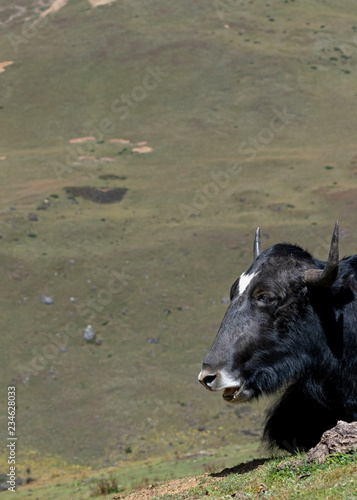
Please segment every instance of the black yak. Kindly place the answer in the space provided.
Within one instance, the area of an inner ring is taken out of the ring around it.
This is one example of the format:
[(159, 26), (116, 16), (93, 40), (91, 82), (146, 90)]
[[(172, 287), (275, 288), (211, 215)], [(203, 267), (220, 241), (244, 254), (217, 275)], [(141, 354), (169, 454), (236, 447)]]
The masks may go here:
[(211, 349), (205, 358), (198, 379), (208, 389), (215, 391), (223, 390), (223, 399), (233, 403), (247, 402), (264, 394), (272, 394), (281, 388), (284, 392), (269, 410), (264, 431), (264, 438), (271, 446), (294, 451), (309, 449), (318, 443), (324, 431), (334, 426), (340, 420), (351, 422), (357, 419), (357, 255), (339, 260), (338, 243), (338, 224), (336, 222), (327, 263), (317, 260), (309, 253), (298, 246), (283, 243), (274, 245), (261, 253), (258, 228), (254, 244), (254, 263), (234, 282), (230, 293), (231, 301)]

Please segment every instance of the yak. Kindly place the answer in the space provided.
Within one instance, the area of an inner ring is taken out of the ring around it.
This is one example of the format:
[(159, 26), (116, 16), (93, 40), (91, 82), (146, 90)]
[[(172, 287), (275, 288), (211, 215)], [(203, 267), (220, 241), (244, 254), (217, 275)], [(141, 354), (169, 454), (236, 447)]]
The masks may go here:
[(205, 358), (198, 379), (210, 391), (223, 391), (223, 399), (232, 403), (243, 403), (278, 391), (279, 397), (268, 410), (262, 439), (273, 449), (284, 449), (292, 452), (308, 450), (318, 443), (324, 431), (335, 426), (338, 420), (357, 422), (357, 255), (346, 257), (339, 261), (339, 244), (338, 223), (336, 223), (333, 234), (327, 262), (320, 261), (297, 245), (279, 243), (261, 252), (259, 227), (256, 232), (254, 243), (254, 262), (233, 284), (230, 293), (231, 301), (212, 346)]

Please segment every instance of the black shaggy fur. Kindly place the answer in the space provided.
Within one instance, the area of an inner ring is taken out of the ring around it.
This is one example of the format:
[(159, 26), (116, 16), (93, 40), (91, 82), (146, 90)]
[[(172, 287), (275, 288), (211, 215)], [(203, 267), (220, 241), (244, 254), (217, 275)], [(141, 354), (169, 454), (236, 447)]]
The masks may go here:
[(272, 448), (277, 447), (292, 451), (309, 449), (318, 443), (323, 432), (336, 424), (338, 420), (357, 421), (357, 255), (340, 260), (338, 277), (333, 286), (326, 288), (306, 285), (303, 278), (305, 270), (313, 268), (324, 269), (325, 263), (315, 259), (307, 252), (295, 245), (277, 244), (260, 254), (245, 274), (256, 273), (244, 292), (239, 295), (239, 278), (233, 285), (231, 291), (231, 302), (211, 350), (204, 361), (205, 366), (223, 369), (237, 379), (243, 379), (245, 387), (256, 397), (265, 394), (271, 394), (282, 388), (285, 392), (269, 411), (264, 432), (264, 438)]

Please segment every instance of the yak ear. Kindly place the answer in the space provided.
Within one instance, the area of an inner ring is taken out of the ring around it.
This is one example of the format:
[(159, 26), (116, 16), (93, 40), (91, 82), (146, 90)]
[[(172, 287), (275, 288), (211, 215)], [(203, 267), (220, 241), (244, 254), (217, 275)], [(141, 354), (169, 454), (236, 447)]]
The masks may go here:
[(253, 251), (254, 260), (259, 256), (261, 252), (260, 239), (260, 228), (258, 227), (255, 234), (255, 238), (254, 242)]
[(304, 276), (304, 280), (307, 285), (326, 287), (329, 287), (333, 285), (337, 278), (339, 265), (339, 227), (338, 222), (336, 222), (331, 242), (330, 250), (327, 263), (324, 269), (310, 269), (306, 270)]

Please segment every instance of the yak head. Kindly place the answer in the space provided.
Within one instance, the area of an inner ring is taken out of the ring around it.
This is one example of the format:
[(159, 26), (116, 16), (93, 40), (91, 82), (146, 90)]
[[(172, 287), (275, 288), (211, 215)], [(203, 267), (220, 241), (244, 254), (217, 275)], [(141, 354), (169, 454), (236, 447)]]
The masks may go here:
[(321, 312), (327, 307), (333, 293), (331, 288), (337, 278), (339, 261), (338, 250), (338, 223), (336, 223), (333, 235), (328, 259), (326, 263), (313, 258), (310, 254), (297, 246), (283, 243), (274, 245), (261, 253), (259, 227), (256, 233), (254, 244), (254, 263), (233, 283), (230, 294), (231, 302), (227, 310), (214, 342), (204, 361), (198, 379), (210, 391), (223, 391), (223, 398), (230, 402), (239, 403), (248, 401), (263, 394), (269, 394), (309, 372), (319, 360), (323, 341), (320, 316), (316, 311), (318, 301)]

